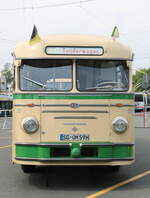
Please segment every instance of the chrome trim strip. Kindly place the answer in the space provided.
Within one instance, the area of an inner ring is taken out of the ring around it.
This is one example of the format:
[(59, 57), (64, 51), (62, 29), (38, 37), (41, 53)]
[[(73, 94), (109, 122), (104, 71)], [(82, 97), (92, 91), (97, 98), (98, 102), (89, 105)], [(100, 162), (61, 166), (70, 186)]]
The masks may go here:
[(109, 147), (122, 146), (134, 146), (134, 144), (132, 143), (118, 143), (104, 144), (103, 143), (101, 144), (102, 143), (96, 144), (82, 144), (81, 142), (80, 146), (83, 147), (97, 147), (95, 146), (104, 147)]
[(62, 144), (56, 144), (58, 143), (51, 144), (53, 143), (49, 144), (41, 143), (41, 144), (27, 143), (17, 143), (14, 145), (19, 146), (36, 146), (49, 147), (51, 146), (56, 147), (65, 147), (70, 148), (71, 144), (72, 143), (64, 144), (66, 143)]
[[(87, 147), (102, 146), (102, 147), (109, 146), (114, 146), (112, 147), (117, 146), (134, 146), (134, 143), (109, 143), (103, 144), (105, 143), (98, 143), (94, 144), (90, 143), (92, 144), (82, 143), (79, 142), (80, 146), (83, 147)], [(65, 144), (60, 143), (56, 144), (58, 143), (47, 143), (49, 144), (42, 143), (38, 144), (37, 142), (37, 144), (33, 143), (17, 143), (15, 144), (16, 146), (19, 145), (34, 146), (59, 146), (70, 147), (72, 143), (63, 143)]]
[(58, 117), (54, 117), (54, 119), (97, 119), (97, 117), (91, 116), (56, 116)]
[(80, 111), (81, 110), (78, 111), (74, 110), (76, 111), (70, 110), (45, 110), (41, 112), (44, 113), (110, 113), (108, 111), (100, 110), (102, 111), (93, 110), (89, 110), (85, 111), (87, 110), (83, 111), (82, 110)]
[[(104, 107), (115, 106), (116, 108), (116, 104), (79, 104), (79, 107), (77, 108), (84, 107)], [(66, 107), (70, 107), (70, 104), (43, 104), (44, 107), (51, 106), (56, 106), (54, 107), (61, 106)], [(128, 104), (123, 104), (123, 107), (130, 107), (131, 105), (131, 107), (136, 105)]]
[[(107, 107), (111, 106), (112, 107), (116, 107), (116, 104), (79, 104), (79, 107), (77, 108), (84, 107)], [(71, 107), (70, 104), (33, 104), (33, 108), (35, 106), (41, 107), (39, 106), (48, 107)], [(123, 104), (122, 108), (123, 107), (135, 107), (135, 105), (129, 104)], [(14, 104), (14, 106), (29, 106), (26, 104)]]
[(80, 126), (87, 125), (87, 123), (64, 123), (64, 125), (70, 125), (68, 126), (73, 125), (74, 126), (75, 125)]
[(33, 161), (45, 162), (56, 161), (109, 161), (107, 162), (116, 161), (127, 161), (134, 160), (134, 158), (133, 157), (117, 158), (102, 158), (104, 159), (100, 158), (60, 158), (62, 157), (58, 158), (35, 158), (19, 157), (14, 158), (17, 160)]
[[(80, 106), (77, 108), (82, 107), (91, 107), (95, 106), (98, 107), (96, 106), (105, 107), (110, 106), (107, 104), (77, 104)], [(59, 106), (67, 107), (71, 107), (70, 104), (43, 104), (44, 107), (51, 106), (57, 107), (57, 106), (61, 107)]]

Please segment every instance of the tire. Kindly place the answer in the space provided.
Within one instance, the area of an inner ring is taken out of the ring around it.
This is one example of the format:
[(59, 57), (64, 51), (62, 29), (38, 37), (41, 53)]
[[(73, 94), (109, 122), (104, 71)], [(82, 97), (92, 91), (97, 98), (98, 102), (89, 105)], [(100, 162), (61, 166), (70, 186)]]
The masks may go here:
[(21, 167), (24, 173), (34, 173), (36, 169), (36, 166), (34, 165), (21, 165)]

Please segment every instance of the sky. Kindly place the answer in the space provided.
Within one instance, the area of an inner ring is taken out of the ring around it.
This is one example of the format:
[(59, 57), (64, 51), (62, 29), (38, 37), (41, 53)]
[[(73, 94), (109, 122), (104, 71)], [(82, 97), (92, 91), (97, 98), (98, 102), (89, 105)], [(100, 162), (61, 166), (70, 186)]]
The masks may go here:
[(6, 62), (12, 62), (12, 57), (11, 55), (17, 43), (23, 40), (29, 40), (31, 36), (33, 25), (35, 24), (41, 36), (51, 34), (86, 34), (107, 36), (110, 37), (114, 26), (117, 26), (119, 30), (120, 36), (118, 40), (129, 46), (135, 54), (133, 64), (133, 69), (136, 70), (142, 68), (150, 68), (150, 0), (144, 0), (140, 1), (134, 0), (127, 0), (125, 1), (115, 0), (44, 0), (7, 0), (1, 1), (0, 10), (0, 71)]

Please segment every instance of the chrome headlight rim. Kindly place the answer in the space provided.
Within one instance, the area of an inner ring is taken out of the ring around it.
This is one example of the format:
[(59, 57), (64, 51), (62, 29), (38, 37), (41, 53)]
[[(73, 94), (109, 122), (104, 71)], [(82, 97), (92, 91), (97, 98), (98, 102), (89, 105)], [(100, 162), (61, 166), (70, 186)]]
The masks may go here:
[[(128, 122), (125, 118), (121, 117), (117, 117), (113, 120), (112, 125), (113, 131), (117, 133), (117, 134), (121, 134), (127, 131), (128, 127)], [(117, 128), (117, 122), (120, 122), (118, 121), (122, 121), (124, 125), (124, 128), (120, 129)]]
[[(35, 133), (39, 128), (39, 123), (37, 119), (33, 117), (27, 117), (23, 119), (22, 122), (22, 127), (25, 132), (29, 134)], [(29, 121), (30, 123), (32, 121), (35, 126), (34, 125), (34, 129), (33, 127), (32, 130), (27, 129), (27, 126), (25, 126), (29, 123), (30, 125)]]

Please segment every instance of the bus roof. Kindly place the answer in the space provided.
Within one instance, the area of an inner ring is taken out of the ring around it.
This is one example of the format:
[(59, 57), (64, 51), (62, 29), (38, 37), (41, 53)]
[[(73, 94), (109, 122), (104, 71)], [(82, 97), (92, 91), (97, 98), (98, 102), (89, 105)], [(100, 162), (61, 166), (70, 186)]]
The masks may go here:
[[(13, 53), (16, 59), (36, 59), (61, 58), (83, 58), (106, 59), (123, 60), (132, 60), (133, 56), (131, 49), (126, 46), (118, 41), (113, 39), (113, 38), (99, 36), (89, 35), (48, 35), (50, 36), (45, 36), (41, 38), (41, 42), (39, 42), (33, 45), (30, 45), (29, 41), (25, 41), (18, 44), (15, 49)], [(70, 56), (62, 55), (50, 55), (46, 54), (45, 50), (47, 46), (58, 47), (58, 46), (62, 47), (66, 47), (68, 46), (73, 48), (74, 47), (82, 47), (86, 48), (97, 47), (102, 47), (103, 49), (103, 54), (99, 55), (77, 55), (68, 55)]]

